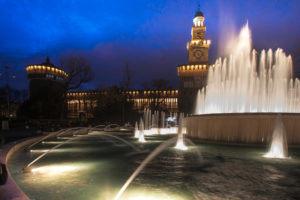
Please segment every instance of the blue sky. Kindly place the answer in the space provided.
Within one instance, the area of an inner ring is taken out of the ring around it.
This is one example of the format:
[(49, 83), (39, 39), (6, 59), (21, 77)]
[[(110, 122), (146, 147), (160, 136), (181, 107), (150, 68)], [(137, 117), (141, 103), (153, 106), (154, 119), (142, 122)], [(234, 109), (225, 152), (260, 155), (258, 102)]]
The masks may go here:
[[(210, 55), (211, 62), (224, 53), (224, 47), (228, 38), (239, 30), (248, 21), (253, 35), (253, 46), (260, 49), (282, 47), (287, 53), (292, 53), (300, 48), (300, 0), (253, 0), (249, 1), (231, 0), (215, 0), (203, 1), (187, 0), (157, 1), (135, 0), (127, 1), (113, 0), (107, 1), (99, 0), (0, 0), (0, 67), (7, 65), (11, 66), (17, 77), (11, 84), (16, 88), (27, 88), (28, 82), (25, 72), (25, 66), (29, 64), (37, 64), (43, 62), (48, 54), (52, 62), (58, 66), (60, 57), (70, 54), (83, 55), (89, 59), (94, 70), (95, 78), (91, 83), (82, 87), (82, 89), (91, 89), (104, 85), (119, 84), (122, 74), (122, 69), (127, 62), (133, 71), (133, 86), (137, 88), (145, 81), (150, 81), (155, 78), (163, 78), (169, 80), (173, 87), (177, 86), (176, 66), (187, 62), (186, 44), (190, 37), (190, 31), (192, 24), (192, 19), (199, 3), (206, 19), (207, 31), (207, 38), (212, 40)], [(3, 77), (0, 76), (0, 87), (4, 84)]]

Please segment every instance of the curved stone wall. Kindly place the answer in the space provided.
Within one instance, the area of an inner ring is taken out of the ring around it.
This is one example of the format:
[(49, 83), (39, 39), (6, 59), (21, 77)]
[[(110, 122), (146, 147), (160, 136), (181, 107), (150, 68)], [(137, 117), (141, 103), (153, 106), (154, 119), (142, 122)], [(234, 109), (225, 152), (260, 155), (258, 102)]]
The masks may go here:
[[(278, 113), (242, 113), (237, 114), (220, 114), (200, 115), (196, 115), (185, 118), (185, 122), (187, 130), (187, 134), (189, 137), (208, 140), (212, 140), (225, 142), (240, 143), (269, 143), (271, 139)], [(300, 114), (281, 113), (282, 120), (286, 130), (287, 140), (288, 144), (300, 144)]]
[(0, 153), (0, 161), (1, 163), (6, 165), (6, 168), (8, 173), (8, 177), (7, 182), (3, 185), (0, 186), (0, 199), (3, 200), (29, 200), (29, 199), (17, 185), (14, 181), (10, 174), (10, 172), (7, 166), (7, 162), (8, 163), (11, 156), (18, 150), (29, 144), (33, 143), (41, 138), (41, 136), (40, 136), (32, 138), (20, 140), (20, 141), (10, 143), (4, 146), (4, 147)]

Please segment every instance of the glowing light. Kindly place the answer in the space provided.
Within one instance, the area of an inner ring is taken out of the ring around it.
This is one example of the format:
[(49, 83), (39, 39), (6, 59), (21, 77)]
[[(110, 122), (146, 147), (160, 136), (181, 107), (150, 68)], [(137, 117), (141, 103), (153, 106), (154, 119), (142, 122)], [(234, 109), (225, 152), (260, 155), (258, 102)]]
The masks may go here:
[(274, 143), (268, 153), (265, 154), (264, 157), (269, 158), (278, 158), (282, 159), (286, 158), (282, 149), (282, 145), (278, 143), (275, 143), (275, 145)]
[(135, 135), (134, 136), (135, 138), (139, 138), (139, 130), (135, 130)]
[[(150, 136), (153, 135), (158, 135), (158, 134), (162, 135), (173, 134), (177, 134), (178, 128), (176, 127), (171, 127), (169, 128), (153, 128), (144, 130), (144, 135)], [(183, 130), (185, 130), (184, 133), (186, 132), (186, 129)]]
[(144, 130), (144, 134), (148, 136), (152, 135), (156, 135), (160, 133), (159, 132), (158, 128), (150, 128), (152, 129)]
[(58, 144), (63, 143), (63, 141), (42, 141), (42, 144)]
[(178, 130), (178, 128), (176, 127), (172, 127), (170, 128), (160, 128), (160, 134), (162, 135), (173, 134), (177, 134)]
[(72, 137), (59, 137), (61, 136), (57, 137), (57, 139), (66, 140), (68, 140)]
[(41, 150), (33, 150), (33, 149), (29, 151), (32, 153), (44, 153), (48, 151), (49, 151), (49, 149)]
[(146, 141), (144, 137), (144, 134), (140, 133), (139, 136), (139, 137), (138, 141), (142, 143), (145, 143)]
[(231, 55), (227, 58), (221, 58), (217, 59), (215, 66), (209, 69), (206, 88), (198, 91), (195, 114), (230, 113), (261, 112), (299, 112), (300, 108), (299, 103), (300, 97), (299, 89), (300, 81), (292, 78), (292, 59), (284, 53), (282, 49), (278, 49), (274, 54), (271, 49), (266, 52), (264, 49), (258, 56), (255, 50), (251, 50), (251, 32), (247, 24), (242, 29), (239, 36), (232, 47)]
[(54, 165), (50, 165), (52, 166), (47, 166), (35, 168), (31, 169), (31, 172), (36, 173), (41, 173), (54, 174), (58, 174), (67, 172), (76, 170), (78, 168), (74, 166), (67, 166), (61, 165), (63, 166)]
[(182, 142), (184, 141), (179, 140), (176, 145), (175, 148), (181, 150), (186, 150), (189, 148)]
[(286, 137), (286, 131), (280, 115), (277, 118), (275, 126), (273, 133), (272, 138), (270, 149), (268, 153), (264, 155), (264, 157), (269, 158), (282, 158), (280, 159), (287, 158), (288, 156), (288, 151)]

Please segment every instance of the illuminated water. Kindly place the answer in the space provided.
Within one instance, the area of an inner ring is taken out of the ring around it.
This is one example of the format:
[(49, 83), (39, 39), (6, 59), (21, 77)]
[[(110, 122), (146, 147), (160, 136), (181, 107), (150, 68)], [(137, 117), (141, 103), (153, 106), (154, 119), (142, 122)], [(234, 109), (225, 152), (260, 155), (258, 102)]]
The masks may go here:
[(146, 142), (144, 136), (144, 124), (142, 118), (140, 119), (139, 130), (139, 134), (138, 141), (142, 143)]
[[(186, 151), (181, 151), (171, 147), (166, 149), (149, 163), (133, 181), (120, 199), (126, 200), (163, 199), (175, 200), (216, 199), (297, 199), (300, 195), (300, 148), (290, 147), (289, 152), (292, 159), (269, 159), (262, 157), (266, 152), (265, 146), (246, 146), (206, 143), (194, 140), (197, 146), (191, 147)], [(39, 144), (33, 148), (37, 152), (32, 153), (21, 150), (14, 154), (8, 165), (10, 171), (13, 177), (22, 190), (32, 199), (39, 200), (55, 199), (90, 200), (98, 199), (105, 200), (113, 200), (117, 193), (127, 180), (150, 153), (134, 154), (131, 147), (120, 143), (114, 144), (96, 135), (90, 135), (79, 140), (73, 141), (55, 150), (33, 165), (35, 173), (22, 173), (21, 169), (40, 154), (37, 150), (47, 150), (63, 140), (57, 139), (50, 139), (44, 144)], [(165, 141), (175, 136), (146, 136), (147, 143), (139, 143), (134, 137), (122, 136), (122, 138), (137, 145), (142, 149), (153, 150)], [(194, 150), (199, 150), (202, 155), (203, 165), (199, 165), (196, 161), (198, 157)]]
[(177, 142), (175, 148), (178, 149), (182, 150), (186, 150), (188, 149), (186, 145), (184, 143), (183, 129), (183, 121), (182, 117), (183, 118), (182, 114), (180, 114), (179, 121), (179, 126), (177, 136)]
[(135, 123), (134, 136), (135, 138), (139, 138), (139, 129), (138, 122)]
[(247, 24), (241, 31), (239, 36), (235, 44), (232, 48), (232, 55), (228, 58), (217, 60), (214, 68), (210, 68), (208, 74), (207, 86), (203, 90), (198, 92), (196, 105), (195, 114), (224, 113), (262, 112), (283, 112), (300, 113), (300, 84), (298, 79), (292, 79), (292, 58), (284, 53), (282, 49), (278, 49), (274, 53), (271, 49), (267, 51), (257, 52), (251, 49), (251, 34)]
[(264, 156), (264, 157), (271, 158), (287, 158), (288, 156), (288, 150), (286, 137), (286, 133), (285, 129), (281, 116), (278, 116), (277, 119), (276, 124), (274, 129), (270, 146), (269, 150)]

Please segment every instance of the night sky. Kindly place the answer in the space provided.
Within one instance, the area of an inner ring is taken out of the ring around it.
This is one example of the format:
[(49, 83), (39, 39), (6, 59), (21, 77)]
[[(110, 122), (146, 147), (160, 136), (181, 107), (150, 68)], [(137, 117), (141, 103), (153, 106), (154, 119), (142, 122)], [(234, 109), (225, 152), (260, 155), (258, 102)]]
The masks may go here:
[[(122, 74), (122, 69), (127, 62), (133, 71), (133, 88), (139, 88), (143, 82), (158, 78), (167, 79), (176, 88), (178, 84), (176, 70), (176, 66), (187, 62), (186, 43), (190, 40), (191, 34), (192, 20), (199, 2), (204, 15), (207, 28), (206, 37), (212, 40), (210, 52), (210, 61), (214, 62), (217, 57), (226, 53), (225, 48), (226, 41), (233, 35), (248, 21), (252, 34), (254, 47), (260, 49), (281, 47), (287, 52), (292, 54), (300, 49), (300, 0), (253, 0), (249, 1), (233, 0), (203, 0), (199, 1), (191, 0), (132, 0), (128, 1), (114, 0), (18, 0), (0, 0), (0, 66), (3, 73), (3, 67), (7, 65), (12, 67), (12, 72), (16, 74), (16, 79), (10, 82), (13, 87), (19, 89), (28, 87), (28, 82), (25, 70), (25, 65), (42, 63), (48, 55), (54, 64), (59, 66), (59, 60), (62, 56), (71, 54), (76, 55), (84, 55), (91, 63), (96, 77), (89, 85), (84, 85), (81, 89), (92, 89), (105, 85), (119, 84)], [(0, 76), (0, 88), (4, 85), (3, 76)]]

